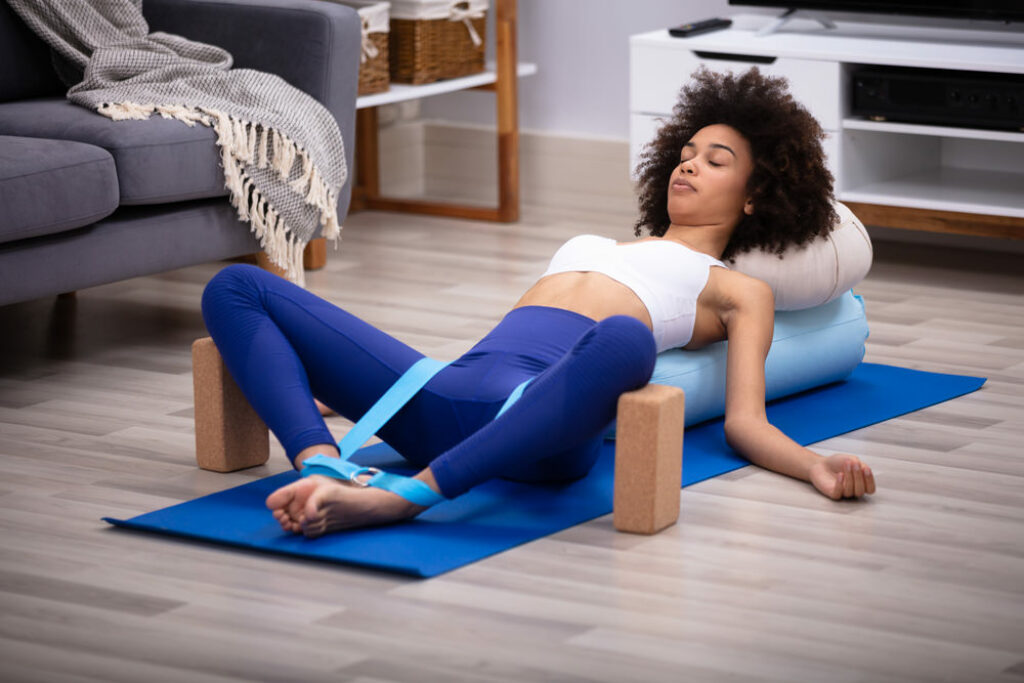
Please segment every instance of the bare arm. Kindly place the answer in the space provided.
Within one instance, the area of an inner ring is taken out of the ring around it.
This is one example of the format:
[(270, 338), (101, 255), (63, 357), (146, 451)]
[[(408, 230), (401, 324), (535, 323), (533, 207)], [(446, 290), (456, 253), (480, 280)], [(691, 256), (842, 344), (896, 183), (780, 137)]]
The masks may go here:
[(754, 464), (811, 483), (829, 498), (856, 497), (875, 491), (874, 479), (869, 469), (853, 456), (838, 455), (825, 458), (799, 445), (768, 422), (765, 410), (765, 362), (773, 335), (774, 317), (774, 299), (770, 288), (758, 280), (743, 278), (729, 292), (730, 304), (723, 318), (728, 338), (727, 361), (725, 434), (729, 445)]

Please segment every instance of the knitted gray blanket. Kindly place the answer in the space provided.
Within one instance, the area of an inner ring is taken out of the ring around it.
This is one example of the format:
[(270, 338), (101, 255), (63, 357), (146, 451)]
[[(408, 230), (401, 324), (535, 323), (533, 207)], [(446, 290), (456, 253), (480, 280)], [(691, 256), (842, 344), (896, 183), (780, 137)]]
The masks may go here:
[(141, 11), (141, 0), (8, 0), (9, 4), (52, 49), (84, 73), (84, 78), (67, 92), (68, 100), (115, 120), (145, 119), (155, 113), (193, 125), (200, 123), (215, 128), (227, 188), (240, 220), (247, 222), (272, 262), (284, 269), (291, 281), (303, 283), (302, 251), (320, 225), (324, 237), (338, 238), (337, 196), (347, 177), (343, 141), (336, 120), (320, 103), (275, 75), (244, 69), (232, 69), (232, 57), (226, 50), (165, 33), (151, 33)]

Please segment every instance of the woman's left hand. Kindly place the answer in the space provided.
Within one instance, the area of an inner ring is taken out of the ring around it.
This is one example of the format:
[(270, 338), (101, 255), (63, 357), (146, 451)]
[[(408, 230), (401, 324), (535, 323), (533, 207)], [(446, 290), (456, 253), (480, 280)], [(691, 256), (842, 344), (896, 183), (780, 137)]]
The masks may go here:
[(855, 455), (837, 454), (825, 457), (813, 465), (810, 471), (810, 481), (821, 493), (834, 500), (845, 498), (859, 498), (867, 494), (873, 494), (876, 489), (874, 476), (870, 468), (859, 460)]

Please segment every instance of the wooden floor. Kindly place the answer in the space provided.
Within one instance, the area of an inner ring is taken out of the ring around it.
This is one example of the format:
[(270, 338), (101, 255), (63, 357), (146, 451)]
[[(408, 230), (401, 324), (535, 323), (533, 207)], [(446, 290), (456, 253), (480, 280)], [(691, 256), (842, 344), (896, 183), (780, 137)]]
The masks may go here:
[[(268, 466), (226, 476), (194, 467), (189, 342), (205, 334), (198, 306), (203, 285), (223, 264), (207, 265), (84, 291), (73, 300), (39, 300), (0, 309), (0, 681), (609, 681), (1024, 681), (1024, 284), (1019, 257), (879, 245), (875, 267), (861, 287), (871, 328), (866, 360), (990, 378), (975, 394), (817, 444), (819, 453), (856, 452), (874, 467), (881, 490), (867, 502), (832, 503), (801, 483), (751, 467), (684, 489), (679, 524), (652, 538), (614, 533), (609, 515), (428, 581), (187, 543), (111, 529), (99, 517), (135, 515), (287, 469), (278, 445)], [(368, 213), (351, 216), (325, 270), (309, 274), (310, 288), (437, 358), (454, 358), (491, 327), (542, 270), (554, 249), (570, 235), (589, 231), (629, 239), (629, 215), (584, 215), (526, 206), (521, 224), (502, 225)], [(330, 422), (340, 436), (347, 425), (337, 418)]]

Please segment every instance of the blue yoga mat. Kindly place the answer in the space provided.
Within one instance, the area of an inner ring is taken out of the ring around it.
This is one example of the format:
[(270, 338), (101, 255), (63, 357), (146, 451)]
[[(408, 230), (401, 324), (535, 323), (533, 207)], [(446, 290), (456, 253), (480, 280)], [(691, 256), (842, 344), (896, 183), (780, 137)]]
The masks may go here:
[[(395, 525), (337, 533), (312, 540), (282, 531), (263, 503), (272, 491), (298, 478), (297, 472), (283, 473), (126, 520), (103, 518), (113, 525), (251, 549), (355, 565), (422, 577), (431, 577), (611, 512), (612, 508), (614, 441), (605, 441), (600, 459), (587, 477), (567, 485), (537, 486), (494, 479), (457, 498), (433, 507), (414, 520)], [(985, 378), (930, 373), (862, 362), (846, 380), (768, 403), (769, 420), (801, 445), (807, 445), (974, 391), (983, 386)], [(750, 464), (726, 446), (720, 417), (689, 428), (684, 435), (683, 487)], [(352, 460), (401, 472), (402, 459), (384, 444), (379, 444), (361, 450)]]

